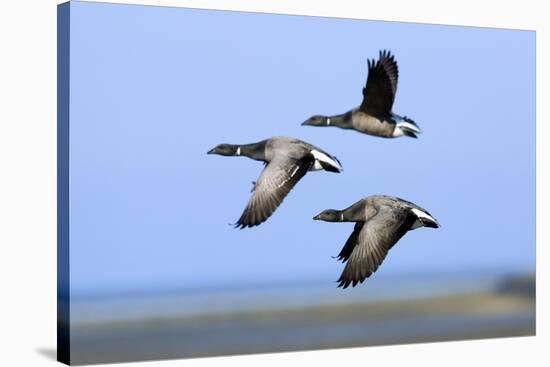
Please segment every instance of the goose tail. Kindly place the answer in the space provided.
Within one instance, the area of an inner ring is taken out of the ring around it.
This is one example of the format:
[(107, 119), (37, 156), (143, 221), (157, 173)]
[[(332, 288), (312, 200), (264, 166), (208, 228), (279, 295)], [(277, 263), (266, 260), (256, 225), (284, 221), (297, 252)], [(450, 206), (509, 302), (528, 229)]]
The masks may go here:
[(392, 117), (396, 124), (394, 135), (395, 137), (400, 136), (406, 136), (414, 138), (417, 138), (417, 134), (423, 133), (422, 131), (416, 122), (410, 118), (406, 116), (401, 116), (393, 114)]
[(339, 173), (344, 170), (340, 162), (337, 158), (319, 150), (313, 149), (310, 154), (314, 157), (314, 164), (312, 168), (314, 170), (323, 170), (336, 173)]
[(416, 208), (412, 208), (411, 210), (412, 212), (417, 218), (413, 225), (411, 229), (415, 229), (419, 227), (437, 228), (441, 227), (440, 226), (437, 220), (427, 212)]

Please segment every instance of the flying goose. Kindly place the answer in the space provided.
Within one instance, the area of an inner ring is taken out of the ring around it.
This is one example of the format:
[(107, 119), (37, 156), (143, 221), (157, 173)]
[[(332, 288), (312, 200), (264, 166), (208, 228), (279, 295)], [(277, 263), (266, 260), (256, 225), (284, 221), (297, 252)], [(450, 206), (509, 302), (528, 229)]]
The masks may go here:
[(338, 260), (347, 263), (338, 281), (338, 287), (347, 288), (350, 284), (355, 285), (362, 282), (378, 269), (388, 252), (406, 232), (421, 227), (439, 228), (439, 224), (426, 210), (408, 201), (395, 197), (380, 195), (373, 195), (360, 200), (345, 210), (325, 210), (312, 219), (333, 222), (355, 222), (354, 229), (338, 256)]
[(257, 181), (253, 183), (252, 195), (244, 211), (234, 227), (241, 228), (257, 226), (267, 220), (281, 203), (289, 192), (308, 171), (322, 170), (339, 173), (342, 168), (337, 158), (315, 146), (294, 138), (284, 137), (274, 137), (256, 143), (241, 145), (221, 144), (210, 150), (207, 154), (216, 154), (226, 156), (243, 156), (264, 162), (265, 166)]
[(363, 89), (363, 100), (360, 106), (340, 115), (328, 116), (315, 115), (302, 123), (302, 125), (317, 126), (334, 126), (345, 129), (352, 129), (363, 133), (381, 137), (390, 138), (405, 136), (416, 138), (421, 131), (417, 124), (410, 118), (392, 113), (392, 109), (397, 88), (398, 74), (398, 67), (393, 55), (388, 51), (380, 51), (378, 61), (368, 59), (368, 76), (366, 85)]

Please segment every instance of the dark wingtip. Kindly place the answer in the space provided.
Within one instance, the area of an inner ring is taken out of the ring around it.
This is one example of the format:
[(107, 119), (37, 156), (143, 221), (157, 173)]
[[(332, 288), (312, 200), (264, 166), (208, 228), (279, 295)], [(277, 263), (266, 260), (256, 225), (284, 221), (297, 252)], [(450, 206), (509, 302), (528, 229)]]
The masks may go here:
[(367, 59), (368, 65), (368, 69), (371, 70), (375, 68), (377, 63), (375, 59)]
[(247, 228), (252, 228), (258, 226), (264, 222), (254, 223), (246, 223), (241, 221), (241, 219), (234, 224), (231, 225), (235, 226), (233, 227), (237, 229), (237, 228), (241, 230)]
[(241, 230), (247, 227), (249, 225), (244, 224), (239, 221), (235, 222), (237, 223), (231, 224), (235, 229), (237, 229)]
[(384, 49), (379, 52), (379, 57), (382, 58), (386, 58), (393, 59), (393, 56), (390, 50), (388, 49)]
[[(348, 288), (351, 283), (350, 281), (345, 280), (341, 278), (340, 278), (335, 282), (339, 282), (338, 287), (339, 288), (345, 289)], [(353, 286), (355, 286), (354, 284)]]

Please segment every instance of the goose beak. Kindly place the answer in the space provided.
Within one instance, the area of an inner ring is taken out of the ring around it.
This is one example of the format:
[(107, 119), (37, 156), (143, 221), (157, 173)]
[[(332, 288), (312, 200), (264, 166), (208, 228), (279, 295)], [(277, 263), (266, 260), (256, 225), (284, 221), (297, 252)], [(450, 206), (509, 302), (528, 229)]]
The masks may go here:
[(314, 215), (313, 220), (320, 220), (320, 214), (315, 216)]
[(215, 148), (214, 148), (210, 150), (206, 153), (209, 154), (214, 154), (215, 152)]

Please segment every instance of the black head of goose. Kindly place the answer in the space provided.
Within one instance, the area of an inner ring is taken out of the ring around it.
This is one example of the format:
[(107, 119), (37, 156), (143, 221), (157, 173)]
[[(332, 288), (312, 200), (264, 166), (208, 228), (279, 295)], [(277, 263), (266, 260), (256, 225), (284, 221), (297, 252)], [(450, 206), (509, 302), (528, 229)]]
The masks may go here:
[(314, 126), (333, 126), (345, 129), (352, 129), (362, 133), (385, 138), (393, 138), (404, 136), (415, 138), (421, 131), (417, 124), (411, 119), (405, 116), (400, 116), (392, 112), (393, 105), (397, 89), (398, 73), (398, 67), (393, 55), (388, 51), (380, 51), (378, 61), (368, 59), (368, 77), (363, 92), (363, 100), (360, 106), (342, 114), (331, 116), (314, 115), (301, 125)]
[(207, 154), (216, 154), (226, 156), (242, 156), (265, 162), (265, 167), (255, 183), (253, 183), (252, 195), (244, 211), (235, 226), (240, 228), (251, 227), (261, 224), (268, 219), (282, 202), (289, 192), (308, 171), (321, 170), (339, 173), (342, 169), (340, 162), (335, 157), (315, 146), (297, 139), (285, 137), (274, 137), (256, 143), (240, 145), (228, 144), (221, 144), (210, 150)]
[(377, 270), (390, 250), (401, 238), (406, 232), (421, 227), (438, 228), (439, 224), (429, 212), (413, 203), (396, 197), (381, 195), (375, 195), (362, 199), (346, 209), (342, 210), (331, 209), (323, 211), (312, 219), (330, 222), (355, 222), (354, 229), (338, 256), (339, 260), (347, 263), (338, 281), (340, 287), (347, 288), (350, 284), (354, 286), (362, 282)]

